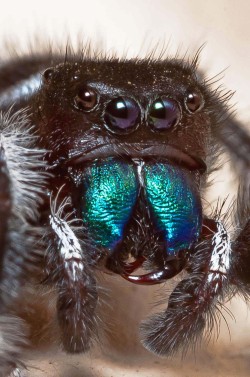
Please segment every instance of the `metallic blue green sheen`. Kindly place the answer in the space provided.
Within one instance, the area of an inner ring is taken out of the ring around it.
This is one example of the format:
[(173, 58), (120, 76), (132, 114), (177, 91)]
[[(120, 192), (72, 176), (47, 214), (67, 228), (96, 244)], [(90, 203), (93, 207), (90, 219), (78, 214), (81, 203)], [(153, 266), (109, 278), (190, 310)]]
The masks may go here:
[(143, 164), (140, 179), (135, 165), (111, 158), (103, 161), (96, 160), (84, 171), (83, 190), (83, 201), (82, 214), (84, 222), (87, 226), (90, 237), (98, 244), (111, 250), (123, 237), (125, 228), (131, 218), (141, 184), (143, 187), (146, 203), (151, 213), (155, 229), (151, 232), (160, 231), (166, 242), (166, 252), (171, 255), (175, 255), (180, 249), (188, 249), (196, 242), (201, 230), (202, 220), (202, 212), (201, 203), (196, 186), (190, 179), (188, 172), (178, 167), (165, 163)]
[(202, 213), (200, 199), (193, 184), (189, 180), (187, 175), (184, 171), (177, 167), (162, 163), (145, 166), (144, 173), (146, 196), (152, 210), (157, 228), (163, 232), (167, 245), (167, 252), (173, 255), (181, 249), (188, 249), (197, 239), (200, 233), (202, 218)]
[(131, 215), (138, 193), (138, 181), (136, 177), (134, 166), (114, 159), (109, 159), (104, 161), (94, 161), (92, 165), (87, 169), (83, 183), (83, 203), (82, 214), (84, 222), (87, 224), (89, 233), (92, 239), (98, 244), (107, 248), (113, 248), (118, 241), (122, 239), (124, 229)]

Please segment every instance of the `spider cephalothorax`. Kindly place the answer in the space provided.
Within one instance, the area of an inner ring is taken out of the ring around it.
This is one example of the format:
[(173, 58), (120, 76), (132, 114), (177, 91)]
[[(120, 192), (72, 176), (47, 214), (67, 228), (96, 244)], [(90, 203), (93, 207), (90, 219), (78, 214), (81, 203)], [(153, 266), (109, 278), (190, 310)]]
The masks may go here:
[[(15, 82), (10, 85), (3, 84), (0, 94), (0, 103), (4, 111), (15, 101), (10, 113), (27, 106), (27, 115), (19, 114), (2, 118), (1, 160), (3, 167), (0, 173), (1, 195), (0, 199), (5, 217), (2, 221), (2, 289), (3, 313), (8, 314), (9, 302), (13, 302), (24, 277), (27, 265), (32, 269), (36, 258), (40, 258), (44, 284), (54, 284), (58, 291), (58, 319), (65, 349), (70, 352), (82, 352), (88, 349), (97, 331), (95, 317), (98, 292), (93, 271), (96, 268), (118, 274), (130, 282), (144, 285), (160, 283), (175, 276), (184, 268), (188, 276), (178, 284), (170, 297), (167, 310), (142, 324), (142, 337), (145, 347), (158, 354), (169, 355), (194, 343), (204, 332), (206, 317), (210, 326), (217, 303), (237, 288), (247, 293), (249, 281), (245, 269), (241, 268), (249, 258), (247, 214), (241, 222), (241, 229), (232, 243), (218, 212), (209, 219), (205, 213), (202, 198), (209, 174), (213, 171), (220, 149), (219, 139), (248, 169), (249, 158), (233, 148), (244, 142), (244, 147), (249, 151), (249, 138), (232, 119), (225, 104), (231, 94), (223, 95), (210, 89), (210, 85), (197, 70), (197, 57), (190, 63), (175, 59), (156, 61), (152, 59), (137, 60), (95, 59), (73, 56), (60, 63), (60, 57), (47, 56), (40, 59), (31, 57), (25, 77), (17, 77), (16, 62), (11, 62)], [(25, 128), (27, 135), (21, 139), (17, 157), (34, 159), (26, 172), (13, 165), (8, 155), (9, 145), (14, 148), (19, 142), (11, 139), (13, 132), (19, 132), (19, 122), (21, 131)], [(11, 244), (11, 230), (18, 234), (18, 224), (24, 222), (23, 246), (25, 258), (13, 262), (13, 256), (22, 253)], [(23, 215), (14, 211), (18, 196), (24, 198)], [(16, 362), (17, 352), (7, 357), (3, 370), (12, 362)], [(29, 148), (26, 142), (31, 132), (35, 135), (32, 143), (37, 152)], [(33, 174), (37, 181), (28, 187), (27, 174)], [(135, 275), (134, 271), (140, 267), (144, 268), (145, 274)], [(40, 251), (32, 260), (34, 243)], [(10, 300), (6, 298), (6, 289), (14, 291)], [(35, 201), (34, 207), (29, 214), (24, 210)], [(234, 138), (224, 131), (236, 129)], [(14, 286), (10, 281), (18, 266)], [(8, 260), (12, 260), (12, 270), (7, 267)], [(21, 175), (19, 181), (15, 182), (16, 173)], [(18, 62), (25, 67), (26, 59)], [(27, 130), (29, 123), (33, 126), (32, 131)], [(25, 180), (25, 188), (19, 184)]]

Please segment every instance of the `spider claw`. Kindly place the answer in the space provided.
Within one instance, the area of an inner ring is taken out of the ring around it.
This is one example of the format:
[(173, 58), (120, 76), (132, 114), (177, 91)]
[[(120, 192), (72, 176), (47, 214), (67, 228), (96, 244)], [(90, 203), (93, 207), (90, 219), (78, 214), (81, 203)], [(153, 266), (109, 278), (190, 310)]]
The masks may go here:
[(168, 264), (161, 270), (154, 271), (147, 274), (141, 275), (132, 275), (122, 274), (121, 276), (126, 280), (130, 282), (135, 284), (146, 285), (153, 285), (162, 283), (166, 280), (170, 279), (180, 272), (180, 269), (176, 268), (177, 267), (173, 264)]

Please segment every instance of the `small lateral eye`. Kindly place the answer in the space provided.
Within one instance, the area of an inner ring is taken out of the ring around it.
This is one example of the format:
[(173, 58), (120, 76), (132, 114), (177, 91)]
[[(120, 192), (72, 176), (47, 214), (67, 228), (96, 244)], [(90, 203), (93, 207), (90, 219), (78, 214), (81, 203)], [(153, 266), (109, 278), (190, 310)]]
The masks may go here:
[(93, 89), (86, 86), (82, 87), (78, 90), (78, 93), (74, 100), (74, 104), (77, 109), (80, 110), (87, 112), (89, 112), (93, 110), (96, 106), (98, 101), (98, 97), (96, 92)]
[(107, 104), (104, 116), (104, 120), (106, 124), (108, 129), (113, 132), (122, 134), (131, 132), (136, 129), (139, 124), (140, 118), (140, 110), (139, 106), (133, 99), (126, 97), (119, 97), (112, 100)]
[(51, 80), (53, 76), (54, 71), (53, 68), (50, 68), (46, 69), (43, 73), (43, 80), (45, 83), (49, 83)]
[(204, 102), (201, 94), (195, 91), (188, 91), (185, 97), (184, 103), (186, 108), (189, 112), (193, 113), (199, 110), (203, 107), (203, 104)]
[(156, 99), (150, 106), (148, 112), (148, 124), (153, 130), (160, 131), (164, 131), (174, 127), (179, 123), (181, 116), (181, 111), (179, 106), (177, 102), (171, 98), (168, 98), (164, 96)]

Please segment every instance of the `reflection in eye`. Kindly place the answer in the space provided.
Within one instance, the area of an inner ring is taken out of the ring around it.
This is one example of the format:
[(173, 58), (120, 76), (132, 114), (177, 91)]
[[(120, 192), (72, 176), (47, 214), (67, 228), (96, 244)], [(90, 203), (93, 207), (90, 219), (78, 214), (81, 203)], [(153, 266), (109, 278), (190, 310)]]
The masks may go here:
[(203, 100), (201, 94), (197, 94), (199, 93), (193, 91), (189, 91), (186, 96), (185, 99), (185, 105), (188, 111), (192, 113), (193, 113), (199, 110), (203, 107)]
[(133, 99), (126, 97), (119, 97), (109, 102), (107, 106), (105, 111), (104, 118), (106, 124), (111, 131), (121, 133), (127, 133), (131, 132), (136, 129), (139, 123), (140, 119), (140, 109), (137, 103)]
[(157, 99), (150, 105), (148, 113), (148, 123), (151, 128), (158, 131), (162, 131), (167, 130), (177, 125), (181, 117), (181, 112), (178, 103), (174, 100), (170, 98), (162, 97)]
[(76, 97), (75, 98), (75, 107), (79, 110), (85, 111), (88, 112), (94, 109), (97, 103), (97, 93), (91, 88), (85, 86), (80, 88)]

